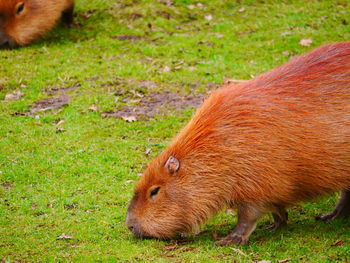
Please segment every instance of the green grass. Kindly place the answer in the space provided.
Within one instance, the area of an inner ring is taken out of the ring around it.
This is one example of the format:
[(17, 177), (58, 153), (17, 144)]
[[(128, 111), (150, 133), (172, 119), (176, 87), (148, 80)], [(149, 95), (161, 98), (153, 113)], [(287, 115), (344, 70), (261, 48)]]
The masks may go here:
[[(102, 118), (100, 113), (88, 109), (95, 104), (102, 111), (110, 111), (125, 105), (124, 99), (135, 91), (148, 95), (153, 92), (201, 93), (211, 83), (221, 83), (226, 79), (249, 79), (287, 61), (291, 56), (301, 54), (322, 44), (350, 39), (350, 4), (346, 1), (267, 1), (218, 1), (202, 0), (203, 7), (187, 8), (199, 2), (187, 0), (126, 1), (100, 0), (96, 1), (78, 0), (76, 6), (76, 20), (81, 26), (70, 29), (59, 26), (33, 45), (14, 50), (0, 50), (0, 260), (7, 262), (92, 262), (129, 262), (144, 261), (167, 262), (256, 262), (260, 260), (276, 261), (290, 258), (294, 262), (323, 262), (350, 261), (350, 224), (345, 219), (323, 224), (314, 220), (315, 215), (332, 209), (336, 201), (336, 195), (291, 209), (288, 228), (272, 233), (264, 229), (272, 219), (267, 216), (262, 219), (252, 236), (250, 246), (214, 247), (213, 232), (223, 236), (231, 229), (235, 221), (229, 214), (220, 213), (201, 228), (207, 231), (198, 236), (188, 238), (187, 242), (169, 250), (169, 241), (135, 239), (124, 226), (127, 204), (131, 197), (134, 183), (149, 160), (166, 147), (171, 138), (190, 118), (193, 110), (181, 111), (143, 121), (128, 123), (121, 119)], [(69, 105), (61, 110), (44, 111), (31, 115), (21, 115), (37, 100), (57, 97), (60, 93), (50, 94), (46, 90), (54, 88), (68, 88), (77, 84), (81, 86), (66, 92), (71, 98)], [(23, 92), (24, 96), (20, 100), (4, 102), (5, 95), (16, 90)], [(142, 39), (135, 41), (115, 39), (120, 35), (137, 35)], [(298, 45), (302, 38), (310, 38), (314, 41), (309, 48)], [(137, 83), (148, 80), (158, 84), (148, 89)], [(74, 237), (69, 240), (56, 240), (63, 232)], [(58, 127), (65, 129), (60, 132), (54, 124), (61, 120), (66, 121)], [(340, 246), (330, 246), (338, 240), (345, 241)], [(153, 151), (148, 157), (144, 151), (149, 148)], [(169, 72), (161, 72), (165, 66), (171, 67)], [(239, 254), (235, 248), (239, 248), (245, 255)], [(205, 19), (206, 15), (212, 15), (212, 20)]]

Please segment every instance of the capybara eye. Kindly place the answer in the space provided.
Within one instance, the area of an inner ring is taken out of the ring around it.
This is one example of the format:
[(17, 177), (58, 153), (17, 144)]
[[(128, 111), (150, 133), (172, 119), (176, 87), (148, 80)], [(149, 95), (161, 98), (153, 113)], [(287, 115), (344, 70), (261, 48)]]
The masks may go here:
[(22, 2), (18, 4), (16, 8), (16, 14), (18, 15), (22, 13), (24, 9), (25, 6), (23, 2)]
[(160, 190), (160, 186), (159, 186), (155, 188), (150, 192), (150, 198), (151, 198), (156, 195), (159, 191)]

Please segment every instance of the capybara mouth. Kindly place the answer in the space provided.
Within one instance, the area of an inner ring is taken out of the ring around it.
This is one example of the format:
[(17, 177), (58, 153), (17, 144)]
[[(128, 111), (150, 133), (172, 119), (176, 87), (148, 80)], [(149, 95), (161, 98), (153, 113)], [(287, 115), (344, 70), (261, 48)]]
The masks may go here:
[(134, 226), (128, 226), (128, 228), (132, 233), (135, 237), (142, 239), (150, 239), (153, 237), (151, 236), (145, 232), (140, 229), (141, 228), (136, 225), (132, 225)]
[(174, 240), (178, 239), (182, 237), (182, 235), (176, 235), (169, 237), (171, 236), (154, 236), (149, 234), (141, 229), (137, 226), (132, 226), (127, 228), (129, 228), (129, 229), (136, 238), (143, 239), (150, 239), (167, 240)]
[(18, 47), (18, 45), (12, 40), (8, 38), (4, 39), (1, 39), (0, 42), (1, 42), (0, 45), (0, 49), (12, 49)]

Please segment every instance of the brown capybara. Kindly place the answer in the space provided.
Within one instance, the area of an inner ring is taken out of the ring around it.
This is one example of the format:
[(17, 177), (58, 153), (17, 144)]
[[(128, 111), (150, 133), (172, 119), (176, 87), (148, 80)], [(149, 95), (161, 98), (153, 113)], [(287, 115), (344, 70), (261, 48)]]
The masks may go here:
[(72, 23), (73, 18), (74, 0), (0, 0), (0, 47), (11, 48), (17, 46), (27, 45), (53, 28), (58, 20), (62, 17), (63, 22), (68, 25)]
[(342, 191), (340, 200), (333, 212), (320, 216), (320, 220), (329, 220), (350, 214), (350, 41), (323, 46), (293, 59), (288, 63), (249, 81), (236, 85), (227, 85), (216, 91), (208, 98), (187, 125), (161, 154), (151, 162), (136, 186), (134, 196), (129, 206), (126, 223), (129, 229), (138, 237), (175, 238), (183, 233), (190, 233), (214, 214), (227, 206), (238, 209), (238, 223), (230, 234), (217, 242), (218, 245), (237, 244), (245, 244), (254, 230), (258, 219), (265, 213), (272, 212), (274, 223), (271, 227), (272, 230), (286, 224), (287, 216), (286, 207), (335, 191)]

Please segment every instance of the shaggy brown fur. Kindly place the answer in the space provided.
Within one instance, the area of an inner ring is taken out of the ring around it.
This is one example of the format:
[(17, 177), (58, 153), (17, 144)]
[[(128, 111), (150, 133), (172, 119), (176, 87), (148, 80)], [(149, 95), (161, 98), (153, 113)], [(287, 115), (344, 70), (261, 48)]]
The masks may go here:
[(74, 0), (0, 0), (0, 46), (7, 47), (11, 47), (27, 45), (53, 28), (61, 16), (64, 22), (69, 25), (72, 21), (72, 17), (74, 5)]
[(127, 225), (136, 236), (143, 237), (172, 238), (182, 233), (192, 231), (214, 214), (225, 207), (233, 207), (238, 209), (238, 223), (233, 232), (216, 244), (222, 245), (246, 243), (257, 222), (263, 213), (272, 212), (275, 220), (274, 229), (286, 223), (287, 217), (285, 207), (336, 191), (344, 191), (335, 211), (320, 218), (326, 220), (350, 214), (350, 42), (327, 45), (316, 49), (311, 52), (293, 59), (288, 63), (256, 78), (238, 85), (226, 85), (212, 94), (167, 149), (151, 162), (136, 186), (135, 193), (128, 210)]

